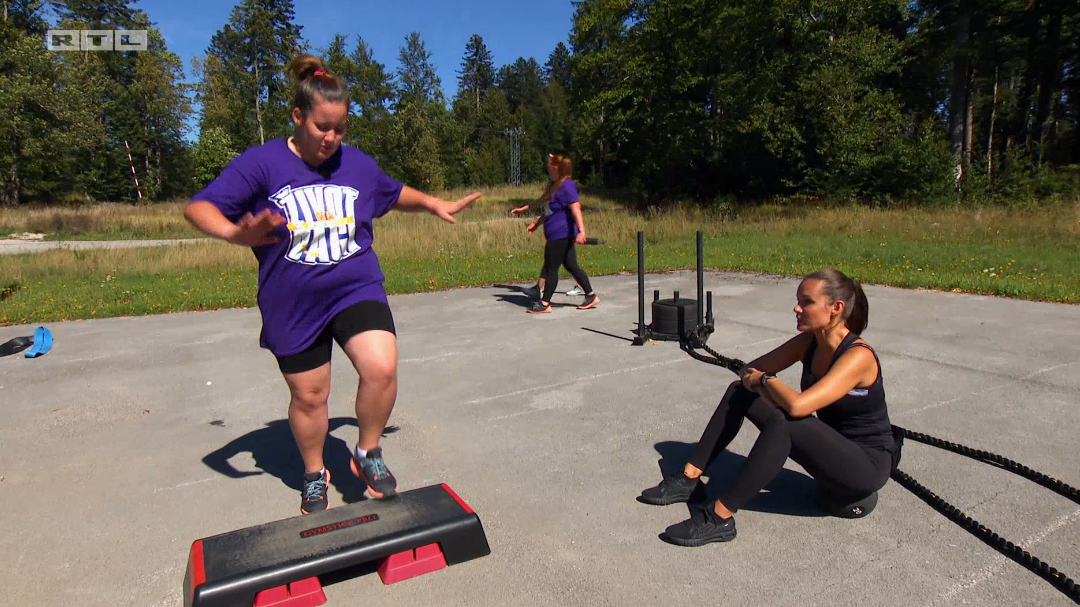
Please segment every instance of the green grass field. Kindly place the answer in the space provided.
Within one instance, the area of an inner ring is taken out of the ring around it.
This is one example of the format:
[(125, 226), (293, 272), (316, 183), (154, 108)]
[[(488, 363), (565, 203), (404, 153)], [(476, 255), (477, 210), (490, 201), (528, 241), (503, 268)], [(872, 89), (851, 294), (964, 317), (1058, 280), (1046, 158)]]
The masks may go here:
[[(704, 231), (706, 269), (797, 276), (821, 267), (836, 267), (865, 283), (983, 294), (1068, 303), (1080, 303), (1080, 253), (1075, 245), (1080, 227), (1080, 200), (1023, 210), (1000, 208), (912, 208), (884, 210), (850, 206), (762, 205), (740, 210), (736, 217), (712, 215), (692, 207), (679, 207), (649, 217), (627, 211), (610, 198), (583, 195), (587, 234), (608, 240), (606, 245), (581, 247), (578, 260), (591, 276), (636, 271), (636, 232), (646, 233), (646, 271), (653, 272), (695, 267), (695, 231)], [(0, 256), (0, 325), (179, 311), (254, 306), (256, 291), (256, 264), (249, 250), (219, 242), (194, 242), (180, 246), (88, 251), (60, 250), (33, 254)], [(490, 189), (451, 225), (428, 215), (393, 213), (376, 222), (375, 249), (381, 258), (389, 292), (396, 294), (507, 282), (526, 283), (535, 280), (542, 262), (543, 234), (526, 235), (527, 218), (509, 219), (507, 210), (539, 196), (541, 185)], [(75, 209), (3, 210), (0, 214), (0, 238), (12, 233), (39, 232), (50, 238), (180, 238), (198, 236), (182, 219), (182, 202), (141, 207), (113, 205)]]

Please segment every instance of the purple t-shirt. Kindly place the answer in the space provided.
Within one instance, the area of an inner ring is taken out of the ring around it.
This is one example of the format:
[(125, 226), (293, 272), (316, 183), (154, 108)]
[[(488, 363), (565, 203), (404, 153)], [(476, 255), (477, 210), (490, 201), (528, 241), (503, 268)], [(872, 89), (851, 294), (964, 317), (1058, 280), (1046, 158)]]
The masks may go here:
[(569, 207), (573, 203), (579, 201), (576, 185), (571, 179), (566, 179), (558, 188), (548, 203), (543, 206), (545, 238), (551, 240), (566, 238), (576, 238), (578, 231), (575, 221)]
[(265, 208), (286, 218), (287, 224), (273, 232), (281, 242), (252, 248), (259, 265), (257, 302), (262, 316), (261, 346), (280, 356), (292, 354), (307, 348), (338, 312), (360, 301), (387, 301), (383, 274), (373, 246), (373, 218), (384, 216), (397, 201), (403, 184), (389, 177), (373, 159), (359, 150), (344, 145), (316, 171), (290, 150), (286, 138), (279, 138), (251, 148), (232, 160), (219, 177), (191, 199), (210, 202), (234, 223), (247, 212), (256, 215)]

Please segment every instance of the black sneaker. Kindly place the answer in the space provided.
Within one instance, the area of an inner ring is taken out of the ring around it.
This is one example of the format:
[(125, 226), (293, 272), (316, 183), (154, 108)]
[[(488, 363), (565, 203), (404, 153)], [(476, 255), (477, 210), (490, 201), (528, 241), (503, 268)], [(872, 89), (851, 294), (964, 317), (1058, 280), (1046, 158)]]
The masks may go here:
[(665, 541), (672, 544), (688, 547), (697, 547), (716, 542), (727, 542), (735, 539), (737, 533), (734, 518), (722, 519), (714, 510), (714, 502), (700, 507), (691, 508), (691, 517), (687, 520), (668, 527), (660, 537)]
[(704, 485), (700, 479), (691, 479), (687, 477), (680, 471), (664, 479), (656, 486), (644, 490), (638, 498), (640, 502), (653, 505), (667, 505), (684, 502), (700, 501), (704, 499)]
[(327, 509), (328, 505), (328, 498), (327, 494), (330, 475), (329, 470), (325, 470), (321, 473), (318, 472), (310, 473), (305, 472), (303, 479), (301, 513), (306, 515), (310, 513)]
[(532, 304), (527, 310), (528, 313), (538, 314), (541, 313), (551, 313), (551, 304), (544, 305), (541, 301), (537, 301), (532, 303)]
[(594, 308), (599, 304), (599, 298), (595, 293), (591, 295), (587, 295), (585, 301), (576, 309), (582, 310), (586, 310)]
[(387, 467), (383, 459), (381, 447), (367, 451), (366, 457), (358, 460), (355, 451), (352, 458), (351, 466), (354, 473), (366, 482), (370, 494), (376, 499), (382, 499), (396, 495), (398, 488), (397, 481)]

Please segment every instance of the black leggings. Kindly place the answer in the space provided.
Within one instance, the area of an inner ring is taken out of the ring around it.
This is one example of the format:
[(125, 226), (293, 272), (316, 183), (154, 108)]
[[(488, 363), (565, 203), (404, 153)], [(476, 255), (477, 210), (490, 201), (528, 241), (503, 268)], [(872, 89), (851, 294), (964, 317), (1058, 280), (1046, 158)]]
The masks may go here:
[(693, 466), (704, 471), (737, 435), (744, 419), (748, 419), (761, 431), (734, 483), (719, 500), (726, 507), (733, 512), (746, 505), (780, 472), (789, 457), (801, 466), (832, 494), (855, 499), (867, 496), (885, 485), (892, 470), (892, 457), (889, 451), (861, 446), (847, 438), (815, 416), (792, 418), (779, 408), (742, 386), (739, 380), (730, 385), (705, 430), (690, 461)]
[(542, 274), (545, 280), (545, 288), (542, 297), (542, 301), (549, 302), (554, 294), (557, 286), (559, 269), (560, 265), (565, 266), (580, 286), (587, 294), (592, 292), (588, 276), (577, 264), (575, 241), (571, 238), (548, 240), (546, 243), (544, 257), (545, 259)]

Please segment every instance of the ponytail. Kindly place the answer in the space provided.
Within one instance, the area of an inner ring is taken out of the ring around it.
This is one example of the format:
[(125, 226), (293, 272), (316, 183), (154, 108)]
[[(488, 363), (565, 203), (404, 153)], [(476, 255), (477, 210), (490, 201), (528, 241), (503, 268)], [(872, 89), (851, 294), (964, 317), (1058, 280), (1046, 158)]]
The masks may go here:
[(824, 281), (824, 292), (833, 302), (842, 301), (845, 305), (844, 320), (847, 327), (851, 332), (860, 335), (865, 331), (868, 324), (868, 302), (861, 284), (836, 269), (823, 269), (811, 273), (805, 276), (804, 279), (816, 279)]
[(852, 283), (854, 291), (854, 296), (845, 323), (849, 330), (857, 335), (861, 335), (865, 330), (868, 324), (868, 302), (866, 296), (860, 283), (849, 278)]
[(317, 97), (331, 103), (348, 103), (350, 99), (349, 89), (341, 78), (329, 72), (321, 60), (310, 54), (301, 54), (292, 60), (286, 68), (286, 73), (295, 83), (293, 95), (293, 107), (299, 108), (302, 113), (306, 115), (310, 112)]

